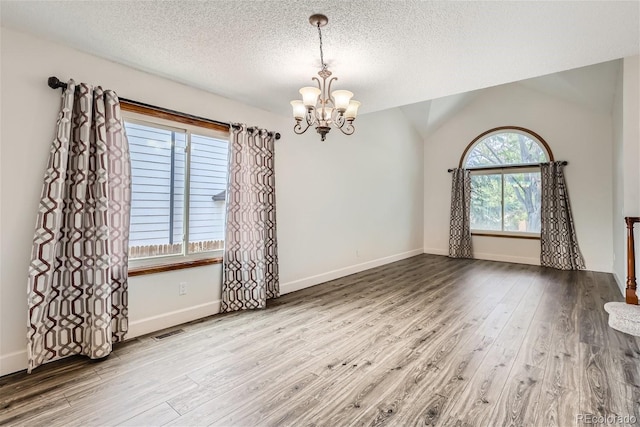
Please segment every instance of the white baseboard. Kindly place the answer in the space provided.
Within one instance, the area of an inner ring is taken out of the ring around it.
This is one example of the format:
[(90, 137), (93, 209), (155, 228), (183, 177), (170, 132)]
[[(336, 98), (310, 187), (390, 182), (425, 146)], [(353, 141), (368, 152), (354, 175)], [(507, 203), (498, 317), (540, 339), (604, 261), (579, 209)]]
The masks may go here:
[(129, 330), (126, 336), (127, 339), (143, 335), (173, 326), (181, 324), (202, 318), (219, 313), (221, 304), (220, 300), (210, 302), (174, 311), (138, 320), (129, 321)]
[(477, 259), (495, 261), (505, 262), (512, 263), (534, 265), (540, 265), (540, 259), (538, 258), (524, 257), (512, 256), (501, 254), (479, 253), (474, 253), (474, 258)]
[(433, 248), (425, 248), (424, 251), (425, 254), (441, 255), (448, 256), (449, 253), (448, 250), (439, 249)]
[(27, 353), (26, 349), (19, 351), (0, 356), (0, 376), (6, 375), (23, 370), (27, 369)]
[[(130, 321), (129, 326), (129, 330), (126, 337), (128, 339), (143, 335), (202, 318), (219, 313), (220, 309), (220, 300), (215, 301), (167, 313), (138, 320)], [(26, 349), (5, 355), (0, 356), (0, 376), (5, 375), (23, 370), (27, 368), (27, 354)]]
[[(539, 257), (525, 257), (511, 256), (502, 254), (480, 253), (474, 253), (473, 259), (477, 259), (513, 263), (540, 266), (540, 261)], [(625, 282), (620, 280), (610, 269), (600, 265), (593, 266), (592, 263), (587, 266), (587, 270), (591, 271), (607, 273), (613, 273), (619, 288), (620, 288), (623, 295), (625, 294)], [(448, 256), (448, 250), (444, 250), (435, 248), (426, 248), (423, 253)]]
[(301, 279), (286, 283), (280, 285), (280, 291), (282, 295), (317, 285), (322, 283), (370, 269), (376, 267), (425, 253), (423, 249), (415, 249), (410, 251), (354, 265)]
[[(481, 253), (477, 253), (473, 252), (473, 258), (477, 259), (495, 261), (513, 263), (533, 265), (540, 265), (540, 261), (539, 258), (524, 257), (512, 256), (501, 254)], [(435, 248), (426, 248), (423, 253), (448, 256), (448, 250), (439, 249)]]

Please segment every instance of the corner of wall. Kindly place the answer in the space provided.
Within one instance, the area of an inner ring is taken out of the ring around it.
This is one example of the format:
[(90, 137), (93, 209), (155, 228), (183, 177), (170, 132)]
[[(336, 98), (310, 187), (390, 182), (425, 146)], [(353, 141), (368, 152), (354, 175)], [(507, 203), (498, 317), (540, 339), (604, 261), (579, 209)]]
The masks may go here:
[(385, 257), (359, 264), (357, 264), (301, 279), (281, 284), (280, 289), (282, 295), (300, 290), (343, 277), (373, 268), (415, 256), (425, 253), (423, 249), (421, 248)]
[(621, 279), (618, 275), (616, 271), (614, 269), (613, 274), (614, 278), (617, 285), (623, 297), (625, 296), (625, 292), (626, 286), (624, 280)]

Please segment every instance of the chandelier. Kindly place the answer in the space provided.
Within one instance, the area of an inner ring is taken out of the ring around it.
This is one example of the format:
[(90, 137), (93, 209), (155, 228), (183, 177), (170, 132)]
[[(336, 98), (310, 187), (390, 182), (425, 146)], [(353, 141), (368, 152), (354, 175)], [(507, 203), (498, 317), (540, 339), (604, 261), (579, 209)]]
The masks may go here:
[(355, 130), (353, 123), (357, 115), (360, 102), (351, 99), (354, 93), (346, 90), (338, 90), (331, 92), (331, 85), (337, 78), (331, 77), (332, 73), (328, 69), (323, 59), (322, 38), (321, 28), (328, 23), (328, 18), (321, 14), (314, 14), (309, 19), (310, 24), (318, 28), (321, 68), (317, 77), (311, 78), (317, 83), (318, 87), (304, 87), (299, 90), (303, 100), (290, 101), (293, 108), (293, 115), (296, 122), (294, 129), (295, 134), (304, 134), (310, 126), (315, 125), (316, 130), (321, 136), (323, 142), (332, 126), (340, 130), (347, 135), (353, 134)]

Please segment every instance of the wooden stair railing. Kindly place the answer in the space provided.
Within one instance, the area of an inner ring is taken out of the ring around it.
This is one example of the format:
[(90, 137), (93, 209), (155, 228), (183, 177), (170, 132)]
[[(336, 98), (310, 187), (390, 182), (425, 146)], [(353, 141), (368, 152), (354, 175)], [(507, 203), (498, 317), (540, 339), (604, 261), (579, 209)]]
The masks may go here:
[(637, 284), (635, 274), (635, 248), (633, 227), (635, 223), (640, 222), (640, 217), (625, 217), (625, 220), (627, 228), (627, 271), (626, 292), (625, 299), (627, 304), (631, 304), (638, 305), (638, 298), (636, 292)]

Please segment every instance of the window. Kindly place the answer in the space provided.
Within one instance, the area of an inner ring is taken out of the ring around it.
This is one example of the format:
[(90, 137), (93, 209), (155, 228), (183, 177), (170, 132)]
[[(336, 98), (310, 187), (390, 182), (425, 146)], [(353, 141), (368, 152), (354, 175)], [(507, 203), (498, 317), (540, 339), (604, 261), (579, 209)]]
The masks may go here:
[(155, 263), (159, 257), (170, 257), (164, 261), (173, 262), (179, 257), (201, 258), (211, 256), (211, 252), (224, 248), (225, 194), (227, 174), (228, 132), (136, 113), (123, 112), (131, 156), (132, 188), (131, 220), (129, 248), (131, 260), (154, 258)]
[(461, 160), (461, 166), (471, 171), (471, 206), (470, 219), (472, 233), (479, 234), (485, 233), (526, 237), (540, 235), (540, 201), (541, 183), (539, 164), (553, 159), (550, 149), (541, 137), (531, 131), (521, 128), (507, 127), (493, 129), (480, 135), (466, 149)]

